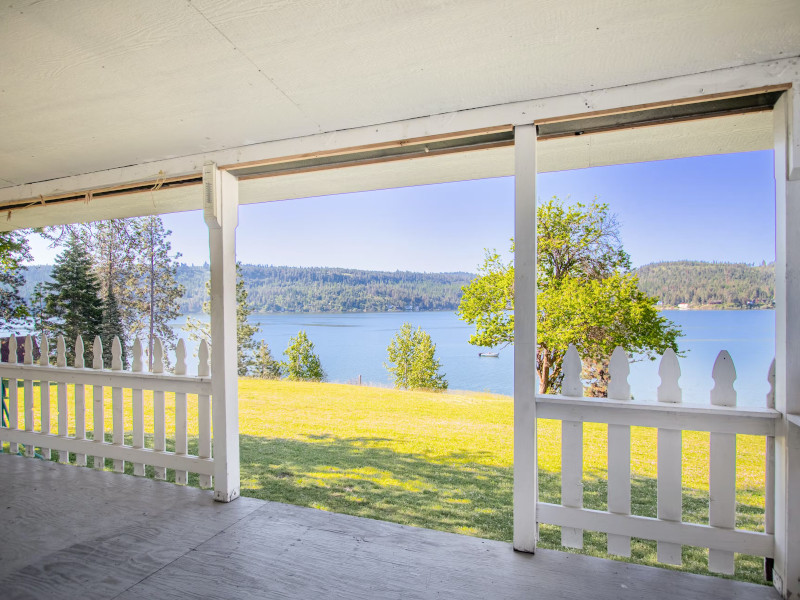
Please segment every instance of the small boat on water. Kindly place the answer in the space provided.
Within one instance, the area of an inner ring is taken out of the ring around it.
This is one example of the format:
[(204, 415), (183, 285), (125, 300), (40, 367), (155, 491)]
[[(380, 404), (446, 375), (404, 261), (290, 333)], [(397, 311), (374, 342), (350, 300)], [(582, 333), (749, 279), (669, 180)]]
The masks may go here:
[(499, 358), (499, 352), (479, 352), (479, 357), (490, 357)]

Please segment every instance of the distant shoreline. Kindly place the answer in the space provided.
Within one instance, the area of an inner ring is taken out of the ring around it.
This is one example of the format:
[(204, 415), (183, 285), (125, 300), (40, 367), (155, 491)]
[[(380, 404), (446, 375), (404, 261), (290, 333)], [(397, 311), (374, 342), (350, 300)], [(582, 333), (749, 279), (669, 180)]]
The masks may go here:
[(734, 306), (729, 305), (707, 304), (702, 305), (691, 305), (686, 308), (682, 308), (674, 305), (663, 305), (658, 307), (658, 310), (705, 311), (717, 311), (726, 310), (737, 311), (760, 310), (774, 310), (775, 306), (767, 306), (763, 305), (750, 307)]

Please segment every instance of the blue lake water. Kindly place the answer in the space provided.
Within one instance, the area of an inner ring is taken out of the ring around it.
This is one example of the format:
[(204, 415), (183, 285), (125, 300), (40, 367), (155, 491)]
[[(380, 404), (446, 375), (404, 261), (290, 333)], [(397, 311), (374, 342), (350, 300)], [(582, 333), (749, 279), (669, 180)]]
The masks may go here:
[[(330, 382), (355, 382), (360, 375), (364, 384), (390, 386), (390, 380), (384, 365), (387, 347), (399, 327), (407, 321), (426, 330), (431, 336), (451, 390), (487, 391), (509, 395), (513, 394), (513, 347), (502, 349), (499, 358), (480, 358), (477, 353), (482, 349), (467, 344), (472, 328), (462, 322), (451, 312), (406, 312), (396, 313), (298, 314), (253, 314), (250, 321), (262, 328), (256, 338), (267, 342), (276, 358), (281, 359), (289, 338), (304, 329), (313, 343)], [(710, 372), (719, 350), (729, 350), (737, 370), (736, 388), (740, 405), (763, 406), (768, 387), (766, 376), (774, 354), (775, 319), (773, 310), (752, 311), (663, 311), (663, 315), (675, 322), (685, 333), (678, 343), (685, 357), (681, 358), (683, 402), (707, 403), (713, 383)], [(634, 398), (646, 400), (654, 399), (660, 380), (657, 374), (658, 362), (644, 360), (632, 364), (629, 380)], [(179, 329), (184, 319), (175, 324)], [(185, 332), (178, 330), (178, 335), (185, 336)]]

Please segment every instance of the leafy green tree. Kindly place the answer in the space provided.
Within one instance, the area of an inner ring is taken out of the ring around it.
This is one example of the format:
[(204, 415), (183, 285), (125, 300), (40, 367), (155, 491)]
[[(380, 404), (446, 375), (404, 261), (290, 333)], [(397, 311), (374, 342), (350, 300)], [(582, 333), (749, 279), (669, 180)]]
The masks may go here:
[[(237, 363), (239, 376), (246, 376), (254, 372), (259, 377), (263, 377), (262, 373), (265, 365), (265, 358), (258, 353), (262, 350), (254, 338), (260, 329), (257, 325), (253, 325), (248, 322), (249, 316), (253, 313), (253, 309), (248, 300), (248, 293), (244, 281), (241, 262), (236, 264), (237, 279), (236, 288), (237, 310)], [(197, 341), (206, 340), (211, 349), (211, 342), (210, 323), (189, 317), (184, 328), (189, 334), (190, 339)], [(210, 315), (211, 310), (210, 295), (210, 282), (206, 281), (206, 299), (202, 306), (204, 314)], [(267, 346), (266, 352), (271, 354)]]
[(126, 337), (121, 315), (114, 291), (113, 286), (109, 286), (103, 299), (102, 312), (102, 321), (100, 335), (103, 346), (103, 357), (105, 367), (111, 367), (113, 341), (115, 337), (119, 337), (121, 345), (121, 360), (123, 369), (127, 369), (128, 365), (126, 341)]
[[(616, 345), (620, 345), (627, 351), (653, 359), (668, 348), (676, 349), (680, 330), (656, 311), (657, 298), (648, 296), (639, 290), (637, 276), (630, 272), (631, 260), (621, 245), (618, 223), (605, 204), (598, 203), (566, 205), (555, 197), (537, 209), (537, 268), (538, 272), (537, 325), (538, 343), (536, 365), (540, 394), (558, 390), (562, 380), (561, 364), (569, 343), (575, 344), (585, 361), (586, 373), (592, 384), (592, 394), (604, 394), (607, 377), (604, 365)], [(465, 287), (458, 313), (463, 320), (476, 326), (476, 331), (469, 343), (489, 347), (513, 343), (514, 327), (514, 269), (512, 261), (507, 263), (495, 252), (488, 252), (477, 278)]]
[(405, 322), (387, 347), (388, 362), (383, 364), (393, 377), (395, 388), (443, 390), (448, 388), (448, 383), (440, 371), (441, 365), (439, 360), (435, 358), (435, 351), (436, 347), (431, 340), (430, 335), (419, 327), (414, 331), (411, 323)]
[(281, 363), (274, 358), (267, 343), (263, 340), (258, 344), (253, 362), (253, 373), (255, 377), (266, 379), (280, 379), (282, 376), (282, 370)]
[(282, 370), (290, 380), (297, 381), (307, 380), (312, 381), (322, 381), (326, 376), (318, 356), (314, 352), (314, 345), (309, 339), (305, 331), (301, 330), (296, 336), (290, 338), (288, 346), (284, 353), (286, 360), (281, 363)]
[(18, 291), (26, 282), (24, 274), (26, 268), (23, 263), (32, 259), (28, 243), (24, 233), (20, 231), (0, 232), (0, 323), (10, 324), (29, 315), (25, 302)]
[[(136, 220), (132, 228), (132, 239), (136, 241), (135, 260), (128, 279), (128, 285), (133, 293), (133, 300), (131, 306), (134, 312), (130, 325), (131, 335), (135, 336), (140, 332), (144, 332), (146, 337), (145, 341), (148, 352), (148, 366), (152, 369), (153, 345), (156, 337), (160, 338), (166, 349), (174, 350), (176, 343), (176, 336), (169, 322), (180, 316), (178, 300), (183, 293), (183, 287), (176, 282), (176, 261), (180, 254), (171, 255), (171, 243), (167, 240), (172, 231), (165, 230), (161, 217), (151, 216)], [(168, 362), (166, 354), (164, 362)]]
[(44, 311), (46, 315), (45, 326), (52, 337), (60, 333), (64, 336), (68, 355), (74, 355), (76, 337), (82, 334), (85, 346), (85, 359), (90, 365), (92, 343), (95, 336), (101, 334), (103, 311), (99, 300), (100, 288), (93, 269), (91, 257), (76, 234), (71, 233), (62, 253), (57, 256), (51, 276), (52, 280), (43, 286), (46, 295)]

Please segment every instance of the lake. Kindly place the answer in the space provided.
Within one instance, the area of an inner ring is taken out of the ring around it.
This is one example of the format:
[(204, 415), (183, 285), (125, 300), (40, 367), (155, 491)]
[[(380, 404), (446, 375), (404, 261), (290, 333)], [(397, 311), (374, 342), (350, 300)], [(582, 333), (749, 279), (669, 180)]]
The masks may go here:
[[(451, 312), (404, 312), (400, 313), (283, 314), (260, 314), (251, 316), (250, 321), (262, 328), (256, 338), (267, 342), (276, 358), (281, 359), (289, 338), (304, 329), (313, 343), (330, 382), (356, 382), (360, 375), (364, 384), (387, 386), (392, 385), (384, 364), (390, 340), (405, 321), (421, 327), (431, 335), (451, 390), (493, 391), (495, 393), (513, 395), (513, 347), (502, 349), (499, 358), (478, 357), (479, 348), (467, 344), (473, 329), (461, 321)], [(774, 354), (775, 316), (772, 310), (747, 311), (663, 311), (663, 315), (678, 325), (685, 334), (678, 342), (685, 355), (680, 361), (682, 376), (680, 380), (684, 402), (707, 403), (713, 383), (710, 372), (719, 350), (728, 349), (737, 368), (736, 388), (740, 405), (763, 406), (768, 387), (766, 376)], [(645, 360), (632, 363), (629, 380), (634, 398), (654, 401), (659, 383), (658, 363)], [(186, 317), (174, 323), (179, 336), (187, 335), (180, 329)]]

